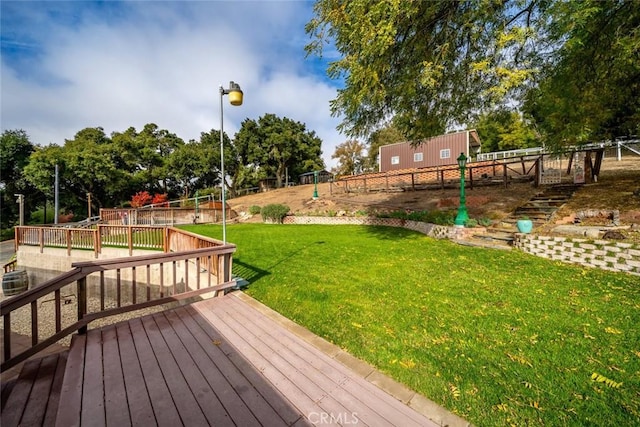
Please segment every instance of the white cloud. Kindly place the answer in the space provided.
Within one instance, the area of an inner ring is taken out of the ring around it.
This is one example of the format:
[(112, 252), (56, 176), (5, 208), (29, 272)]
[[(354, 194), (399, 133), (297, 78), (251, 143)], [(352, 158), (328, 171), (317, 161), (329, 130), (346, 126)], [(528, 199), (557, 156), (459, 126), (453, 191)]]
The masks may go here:
[[(257, 119), (269, 112), (302, 122), (323, 140), (323, 156), (328, 167), (332, 167), (331, 153), (345, 139), (335, 130), (338, 120), (330, 116), (329, 101), (335, 97), (335, 88), (321, 75), (316, 75), (304, 57), (304, 25), (310, 16), (310, 3), (280, 2), (133, 2), (105, 10), (90, 9), (86, 3), (50, 3), (67, 18), (53, 21), (40, 11), (28, 22), (38, 22), (37, 28), (21, 28), (25, 41), (38, 52), (24, 58), (11, 54), (2, 57), (2, 129), (25, 129), (36, 144), (62, 143), (83, 128), (101, 126), (108, 133), (125, 130), (131, 125), (140, 131), (146, 123), (153, 123), (176, 134), (185, 140), (198, 139), (201, 132), (220, 128), (219, 85), (228, 86), (230, 79), (238, 82), (245, 93), (245, 104), (239, 108), (231, 107), (225, 98), (224, 130), (232, 136), (245, 118)], [(26, 10), (2, 10), (18, 16)]]

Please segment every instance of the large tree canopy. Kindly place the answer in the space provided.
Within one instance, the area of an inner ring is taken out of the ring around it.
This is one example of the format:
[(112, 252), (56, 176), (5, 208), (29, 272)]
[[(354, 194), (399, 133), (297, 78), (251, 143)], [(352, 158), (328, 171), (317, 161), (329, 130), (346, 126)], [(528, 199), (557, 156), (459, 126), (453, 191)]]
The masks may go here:
[[(16, 202), (15, 194), (29, 194), (33, 196), (34, 190), (33, 186), (26, 180), (23, 174), (23, 169), (28, 163), (30, 155), (35, 149), (28, 136), (24, 130), (5, 130), (0, 137), (0, 219), (2, 228), (8, 228), (18, 220), (19, 208)], [(33, 197), (25, 199), (25, 209), (28, 213), (35, 206), (37, 202)]]
[[(613, 126), (617, 132), (637, 126), (638, 45), (640, 40), (637, 2), (620, 0), (568, 2), (554, 0), (386, 1), (354, 0), (318, 0), (314, 6), (315, 16), (307, 25), (307, 32), (314, 38), (306, 48), (308, 53), (321, 55), (327, 42), (333, 43), (342, 56), (328, 66), (329, 77), (344, 80), (345, 84), (331, 104), (332, 114), (344, 117), (340, 129), (352, 137), (367, 136), (392, 116), (399, 130), (411, 140), (433, 136), (457, 125), (470, 123), (474, 116), (495, 105), (518, 105), (532, 89), (530, 111), (539, 113), (536, 119), (543, 123), (551, 113), (560, 116), (556, 121), (573, 120), (571, 114), (577, 104), (586, 111), (596, 108), (587, 126), (591, 134), (599, 134), (596, 130)], [(630, 91), (623, 98), (631, 101), (630, 111), (611, 110), (612, 98), (621, 91)], [(573, 89), (561, 83), (578, 75)], [(619, 65), (618, 69), (606, 71), (613, 65)]]
[(235, 144), (239, 156), (245, 164), (249, 164), (264, 173), (264, 178), (275, 177), (277, 186), (281, 187), (288, 169), (289, 176), (295, 176), (305, 172), (323, 169), (324, 163), (321, 157), (321, 139), (316, 136), (315, 132), (307, 130), (305, 124), (286, 118), (280, 118), (273, 114), (266, 114), (258, 119), (258, 121), (247, 119), (242, 123), (240, 131), (236, 135)]

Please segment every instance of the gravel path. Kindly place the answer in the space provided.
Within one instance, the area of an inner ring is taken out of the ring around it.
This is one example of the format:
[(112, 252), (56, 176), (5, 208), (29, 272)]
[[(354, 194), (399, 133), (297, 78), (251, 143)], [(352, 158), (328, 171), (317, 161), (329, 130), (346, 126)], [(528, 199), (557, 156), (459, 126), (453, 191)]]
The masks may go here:
[[(55, 333), (55, 306), (52, 294), (38, 300), (38, 328), (40, 341)], [(180, 304), (176, 302), (148, 308), (96, 320), (89, 324), (89, 328), (93, 329), (169, 309)], [(11, 313), (11, 332), (31, 337), (31, 313), (30, 304)], [(71, 324), (77, 319), (77, 301), (74, 293), (62, 291), (62, 329)], [(88, 309), (90, 313), (100, 311), (100, 298), (88, 298)], [(58, 344), (69, 347), (72, 336), (68, 336), (58, 341)], [(116, 307), (115, 301), (105, 301), (105, 308)], [(0, 329), (4, 329), (4, 319), (0, 319)], [(2, 294), (0, 301), (9, 298)]]

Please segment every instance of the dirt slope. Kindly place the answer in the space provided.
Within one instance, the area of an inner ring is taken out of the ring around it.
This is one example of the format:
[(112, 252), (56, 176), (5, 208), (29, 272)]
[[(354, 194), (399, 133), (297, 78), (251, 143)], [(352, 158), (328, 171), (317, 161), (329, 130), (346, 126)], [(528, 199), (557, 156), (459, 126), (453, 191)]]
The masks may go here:
[[(332, 186), (328, 183), (318, 184), (319, 199), (313, 200), (314, 185), (303, 185), (240, 197), (228, 200), (230, 207), (240, 215), (247, 212), (251, 205), (263, 206), (274, 203), (288, 204), (293, 214), (336, 214), (345, 213), (406, 210), (456, 209), (458, 204), (459, 194), (458, 189), (357, 193), (332, 192)], [(575, 212), (590, 209), (616, 209), (620, 211), (622, 222), (626, 224), (640, 224), (640, 156), (629, 156), (619, 162), (614, 158), (604, 159), (598, 182), (588, 184), (579, 189), (568, 204), (561, 208), (557, 217), (568, 216)], [(470, 217), (497, 220), (504, 218), (541, 190), (530, 183), (512, 183), (506, 189), (501, 185), (486, 187), (477, 187), (466, 191), (468, 209)]]

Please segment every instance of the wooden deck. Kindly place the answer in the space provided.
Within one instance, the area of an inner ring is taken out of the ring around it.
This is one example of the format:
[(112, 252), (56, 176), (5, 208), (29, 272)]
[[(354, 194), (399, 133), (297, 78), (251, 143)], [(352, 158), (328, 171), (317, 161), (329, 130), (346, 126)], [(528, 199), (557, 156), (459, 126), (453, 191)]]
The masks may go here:
[[(435, 422), (384, 391), (367, 379), (305, 340), (268, 314), (249, 303), (246, 296), (240, 293), (232, 293), (226, 296), (212, 299), (90, 331), (85, 335), (75, 335), (69, 353), (58, 356), (66, 359), (66, 368), (60, 394), (51, 394), (51, 402), (23, 402), (24, 406), (40, 407), (39, 411), (20, 410), (8, 405), (2, 413), (3, 427), (14, 425), (53, 425), (51, 414), (55, 415), (55, 425), (63, 427), (78, 425), (105, 426), (151, 425), (168, 426), (253, 426), (355, 425), (362, 426), (439, 426), (445, 421)], [(65, 364), (43, 359), (43, 370), (51, 375), (48, 387), (53, 390), (56, 367)], [(35, 416), (36, 411), (39, 415), (35, 423), (24, 423)]]

